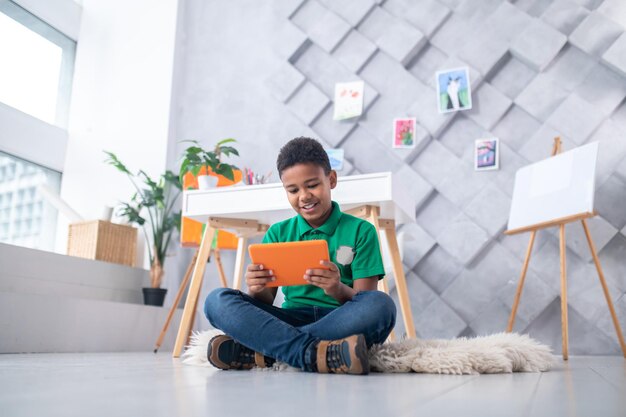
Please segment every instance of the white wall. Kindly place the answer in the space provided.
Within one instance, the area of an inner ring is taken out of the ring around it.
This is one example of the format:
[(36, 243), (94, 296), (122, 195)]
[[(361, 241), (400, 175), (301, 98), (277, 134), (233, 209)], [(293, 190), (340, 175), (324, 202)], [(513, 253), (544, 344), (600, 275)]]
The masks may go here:
[[(112, 167), (103, 163), (105, 157), (103, 150), (113, 151), (133, 171), (142, 169), (155, 178), (165, 170), (167, 158), (170, 105), (178, 7), (178, 0), (140, 0), (131, 2), (86, 0), (83, 4), (82, 21), (76, 55), (73, 89), (68, 130), (69, 136), (61, 192), (61, 197), (87, 219), (100, 217), (103, 206), (129, 200), (134, 190), (127, 178)], [(63, 252), (67, 236), (67, 223), (61, 218), (57, 235), (57, 251)]]

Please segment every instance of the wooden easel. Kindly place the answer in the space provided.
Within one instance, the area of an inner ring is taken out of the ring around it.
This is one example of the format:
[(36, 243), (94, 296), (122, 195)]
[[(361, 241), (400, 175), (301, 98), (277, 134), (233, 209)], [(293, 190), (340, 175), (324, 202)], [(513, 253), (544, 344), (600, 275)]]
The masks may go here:
[[(188, 339), (192, 326), (210, 247), (216, 229), (224, 229), (235, 230), (239, 238), (234, 277), (234, 288), (240, 289), (248, 238), (255, 235), (262, 234), (268, 229), (268, 225), (260, 224), (254, 220), (223, 218), (216, 218), (210, 217), (207, 223), (193, 271), (190, 287), (185, 304), (172, 356), (176, 358), (180, 357), (184, 345)], [(355, 216), (366, 219), (374, 225), (379, 232), (383, 230), (387, 239), (392, 260), (392, 264), (401, 307), (408, 339), (416, 337), (406, 282), (395, 231), (395, 221), (387, 219), (379, 219), (379, 208), (371, 205), (365, 205), (346, 212)], [(387, 281), (382, 279), (379, 283), (379, 289), (388, 293)]]
[[(198, 259), (199, 248), (195, 253), (191, 260), (180, 285), (174, 301), (170, 309), (164, 325), (156, 342), (154, 352), (156, 354), (163, 341), (173, 317), (173, 315), (179, 304), (185, 289), (187, 288), (193, 267)], [(212, 251), (215, 256), (215, 261), (221, 285), (225, 288), (227, 285), (226, 277), (224, 272), (219, 249), (215, 247)], [(194, 319), (192, 317), (191, 327), (193, 328)]]
[[(610, 312), (617, 335), (624, 356), (626, 359), (626, 345), (600, 263), (586, 220), (596, 215), (595, 211), (591, 213), (582, 213), (527, 227), (505, 231), (505, 234), (510, 235), (530, 231), (531, 235), (517, 288), (513, 305), (506, 332), (512, 332), (514, 322), (521, 295), (536, 234), (538, 230), (558, 226), (559, 230), (561, 281), (561, 312), (562, 334), (562, 353), (564, 361), (568, 359), (568, 334), (566, 260), (565, 224), (580, 220), (584, 230)], [(553, 146), (552, 157), (561, 152), (561, 138), (555, 137)]]

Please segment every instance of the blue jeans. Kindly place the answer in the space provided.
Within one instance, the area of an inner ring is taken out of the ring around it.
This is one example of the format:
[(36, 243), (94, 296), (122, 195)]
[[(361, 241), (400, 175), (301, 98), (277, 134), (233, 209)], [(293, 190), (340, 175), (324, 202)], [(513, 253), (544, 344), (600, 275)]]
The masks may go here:
[(267, 304), (253, 298), (241, 291), (227, 288), (218, 288), (207, 296), (204, 309), (205, 314), (212, 326), (222, 331), (245, 346), (263, 354), (307, 371), (311, 371), (311, 365), (316, 353), (316, 346), (318, 341), (339, 339), (355, 334), (363, 334), (368, 347), (375, 344), (384, 342), (395, 325), (396, 309), (394, 302), (387, 294), (377, 291), (360, 291), (351, 300), (336, 308), (307, 307), (284, 309)]

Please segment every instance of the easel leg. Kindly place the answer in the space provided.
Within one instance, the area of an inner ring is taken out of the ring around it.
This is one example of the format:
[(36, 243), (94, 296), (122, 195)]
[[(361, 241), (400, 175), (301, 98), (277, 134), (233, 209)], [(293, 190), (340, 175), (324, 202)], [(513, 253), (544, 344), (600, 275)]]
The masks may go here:
[(604, 293), (610, 312), (620, 345), (623, 352), (623, 355), (626, 359), (626, 345), (616, 313), (613, 304), (605, 279), (598, 256), (597, 257), (596, 249), (586, 222), (583, 218), (582, 223), (585, 233), (592, 255)]
[[(379, 236), (380, 236), (380, 226), (377, 212), (375, 208), (370, 208), (369, 213), (367, 220), (372, 224), (373, 224)], [(388, 295), (389, 293), (388, 282), (384, 279), (383, 280), (379, 280), (378, 285), (378, 290), (383, 292)], [(393, 329), (388, 338), (388, 340), (393, 341), (395, 340), (395, 332)], [(379, 249), (382, 257), (382, 252), (379, 241)]]
[(402, 313), (406, 332), (408, 338), (416, 338), (415, 326), (413, 320), (412, 311), (411, 311), (407, 285), (397, 239), (395, 229), (386, 228), (385, 233), (392, 261), (392, 265)]
[(242, 279), (245, 256), (245, 251), (247, 244), (248, 239), (245, 237), (238, 237), (238, 243), (236, 257), (234, 274), (233, 283), (233, 288), (239, 290), (241, 289), (241, 283)]
[(211, 227), (207, 224), (199, 250), (198, 257), (193, 272), (190, 286), (186, 300), (172, 356), (176, 358), (180, 356), (184, 345), (190, 332), (192, 318), (195, 313), (194, 309), (200, 292), (207, 261), (209, 257), (212, 243), (215, 233), (215, 229)]
[(512, 309), (509, 319), (506, 331), (510, 333), (512, 331), (522, 291), (529, 263), (534, 242), (536, 235), (536, 230), (532, 230), (530, 240), (528, 245), (524, 262), (522, 270), (518, 284)]
[(184, 290), (188, 285), (192, 270), (195, 263), (198, 257), (199, 249), (197, 249), (186, 271), (183, 279), (179, 287), (177, 294), (168, 314), (166, 321), (159, 336), (155, 345), (154, 353), (158, 353), (157, 352), (162, 343), (174, 313), (181, 300)]
[(568, 315), (567, 292), (566, 267), (566, 257), (565, 234), (565, 225), (561, 223), (559, 232), (560, 238), (560, 256), (561, 278), (561, 310), (562, 332), (562, 354), (564, 360), (568, 360)]
[(214, 250), (216, 265), (220, 282), (223, 288), (227, 288), (229, 286), (228, 285), (221, 260), (220, 251), (218, 248), (214, 249)]

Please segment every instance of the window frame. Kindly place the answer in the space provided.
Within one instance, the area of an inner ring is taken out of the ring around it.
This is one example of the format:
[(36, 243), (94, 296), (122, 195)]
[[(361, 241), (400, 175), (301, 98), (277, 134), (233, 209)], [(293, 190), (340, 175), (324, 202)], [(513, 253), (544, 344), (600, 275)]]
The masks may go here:
[(72, 39), (31, 12), (10, 0), (0, 0), (0, 13), (5, 15), (54, 44), (60, 47), (62, 51), (61, 63), (59, 75), (60, 77), (57, 89), (56, 111), (54, 124), (65, 129), (68, 123), (70, 99), (76, 49), (76, 41)]
[[(82, 7), (72, 0), (48, 0), (43, 2), (36, 0), (0, 0), (2, 12), (13, 18), (28, 27), (56, 44), (63, 43), (62, 48), (67, 44), (68, 38), (74, 45), (70, 60), (64, 49), (61, 71), (63, 75), (58, 88), (64, 90), (63, 94), (59, 94), (57, 100), (57, 125), (52, 125), (8, 105), (0, 101), (0, 124), (3, 128), (0, 134), (0, 151), (4, 152), (45, 167), (63, 173), (68, 139), (67, 125), (71, 92), (69, 87), (72, 83), (74, 60), (81, 19)], [(67, 72), (65, 65), (71, 65), (71, 70)], [(32, 28), (27, 22), (34, 22)], [(5, 13), (5, 9), (11, 12)]]

